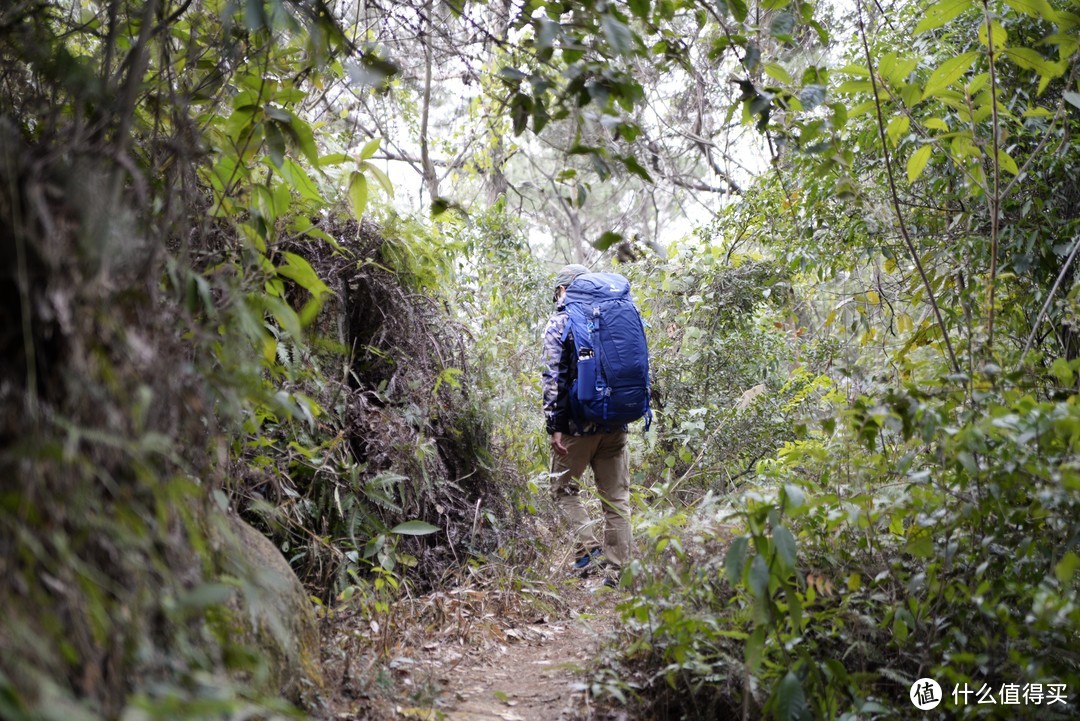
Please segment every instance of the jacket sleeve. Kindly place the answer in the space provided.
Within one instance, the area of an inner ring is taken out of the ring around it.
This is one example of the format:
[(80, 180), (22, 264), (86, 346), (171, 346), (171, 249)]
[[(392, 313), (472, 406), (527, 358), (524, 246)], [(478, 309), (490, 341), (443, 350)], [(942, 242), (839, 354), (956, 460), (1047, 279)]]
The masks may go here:
[(543, 348), (544, 369), (542, 373), (542, 394), (547, 433), (569, 432), (569, 402), (570, 372), (567, 349), (562, 337), (568, 321), (568, 317), (565, 312), (555, 313), (549, 320), (544, 333)]

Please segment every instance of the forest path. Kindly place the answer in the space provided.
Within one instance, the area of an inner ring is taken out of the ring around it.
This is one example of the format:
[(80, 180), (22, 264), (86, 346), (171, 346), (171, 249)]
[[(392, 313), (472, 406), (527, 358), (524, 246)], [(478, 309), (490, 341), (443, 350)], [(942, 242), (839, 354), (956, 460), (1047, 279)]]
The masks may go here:
[[(423, 721), (577, 721), (627, 718), (624, 712), (597, 711), (587, 692), (587, 671), (602, 642), (614, 633), (617, 604), (626, 592), (604, 588), (599, 578), (581, 579), (570, 577), (550, 582), (550, 589), (499, 590), (479, 587), (462, 587), (417, 598), (387, 614), (382, 623), (340, 617), (335, 623), (334, 643), (350, 661), (331, 676), (340, 676), (343, 693), (338, 695), (334, 717), (343, 721), (378, 718)], [(355, 686), (377, 665), (384, 667), (383, 683), (396, 689), (392, 698), (368, 687), (362, 691)], [(362, 655), (368, 662), (355, 660)]]
[(432, 649), (431, 667), (424, 671), (438, 675), (441, 689), (433, 707), (443, 709), (446, 721), (548, 721), (592, 718), (594, 714), (586, 692), (584, 673), (604, 636), (612, 631), (615, 601), (611, 592), (592, 590), (587, 585), (571, 599), (563, 598), (570, 606), (565, 616), (557, 619), (538, 617), (531, 622), (513, 624), (503, 630), (504, 641), (486, 652), (462, 654), (454, 649)]

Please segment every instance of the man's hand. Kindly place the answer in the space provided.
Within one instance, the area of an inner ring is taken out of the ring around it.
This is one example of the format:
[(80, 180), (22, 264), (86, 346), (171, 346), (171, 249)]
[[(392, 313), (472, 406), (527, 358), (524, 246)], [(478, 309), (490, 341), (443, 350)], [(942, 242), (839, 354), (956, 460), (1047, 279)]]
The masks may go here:
[(567, 455), (568, 451), (564, 441), (562, 432), (554, 432), (550, 439), (550, 443), (553, 450), (557, 455), (562, 456)]

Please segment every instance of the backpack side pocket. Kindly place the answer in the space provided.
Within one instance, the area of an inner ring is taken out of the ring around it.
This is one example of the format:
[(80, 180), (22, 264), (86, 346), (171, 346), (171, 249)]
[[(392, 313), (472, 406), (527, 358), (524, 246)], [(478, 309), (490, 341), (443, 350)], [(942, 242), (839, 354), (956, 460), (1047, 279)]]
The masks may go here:
[(597, 360), (593, 349), (585, 348), (578, 351), (577, 368), (577, 379), (576, 388), (578, 400), (584, 404), (596, 398)]

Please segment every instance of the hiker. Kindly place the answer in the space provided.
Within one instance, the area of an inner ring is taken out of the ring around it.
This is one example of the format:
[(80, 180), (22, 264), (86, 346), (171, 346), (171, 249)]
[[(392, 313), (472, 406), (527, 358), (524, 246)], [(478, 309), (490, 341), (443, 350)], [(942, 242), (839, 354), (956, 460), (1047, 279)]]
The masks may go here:
[[(599, 360), (590, 344), (599, 340), (599, 333), (581, 332), (587, 339), (575, 344), (573, 328), (568, 306), (567, 290), (574, 280), (590, 272), (586, 267), (572, 263), (559, 271), (554, 282), (554, 300), (556, 307), (546, 326), (543, 349), (545, 367), (542, 376), (543, 404), (552, 453), (552, 489), (558, 510), (563, 520), (574, 530), (575, 556), (574, 567), (585, 575), (599, 568), (610, 568), (612, 572), (604, 581), (613, 586), (614, 573), (630, 560), (632, 534), (630, 523), (628, 434), (627, 421), (650, 415), (648, 409), (648, 362), (642, 322), (629, 297), (629, 285), (623, 277), (612, 274), (591, 274), (589, 278), (599, 279), (602, 286), (612, 279), (619, 281), (622, 298), (616, 302), (627, 310), (612, 310), (610, 325), (616, 325), (620, 315), (631, 318), (636, 327), (631, 328), (635, 350), (641, 348), (635, 375), (639, 388), (634, 404), (641, 408), (618, 416), (614, 422), (590, 421), (582, 418), (590, 412), (582, 409), (581, 394), (576, 393), (579, 364), (588, 371), (587, 362)], [(602, 544), (580, 498), (580, 479), (588, 466), (593, 469), (597, 491), (603, 505), (604, 529)], [(590, 370), (594, 377), (597, 373), (595, 364)], [(616, 283), (611, 283), (611, 290), (616, 291)]]

